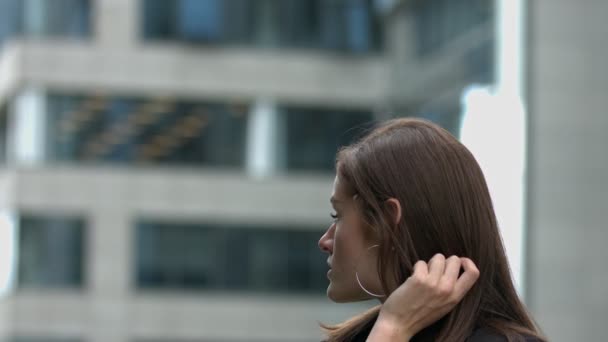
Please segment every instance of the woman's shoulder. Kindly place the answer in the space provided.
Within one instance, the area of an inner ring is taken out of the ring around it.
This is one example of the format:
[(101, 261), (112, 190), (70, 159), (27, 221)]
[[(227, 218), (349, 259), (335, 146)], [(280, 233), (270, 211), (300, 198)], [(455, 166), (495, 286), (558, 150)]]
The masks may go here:
[[(467, 342), (507, 342), (507, 338), (500, 334), (491, 331), (491, 330), (484, 328), (480, 328), (475, 330), (471, 336), (467, 340)], [(541, 340), (535, 337), (528, 336), (524, 336), (526, 342), (542, 342)]]

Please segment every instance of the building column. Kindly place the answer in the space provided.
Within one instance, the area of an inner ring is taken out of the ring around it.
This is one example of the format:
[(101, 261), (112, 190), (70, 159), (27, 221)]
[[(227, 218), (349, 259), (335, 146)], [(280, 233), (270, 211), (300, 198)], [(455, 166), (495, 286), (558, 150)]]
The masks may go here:
[(9, 117), (8, 148), (7, 150), (8, 160), (18, 165), (27, 166), (33, 166), (38, 165), (44, 162), (46, 158), (47, 123), (46, 93), (39, 88), (31, 87), (23, 90), (16, 96), (14, 101), (9, 104)]
[(88, 329), (87, 340), (94, 342), (110, 341), (125, 342), (129, 340), (128, 316), (130, 312), (129, 307), (132, 302), (131, 284), (136, 270), (132, 262), (134, 251), (133, 247), (131, 217), (128, 211), (117, 207), (102, 204), (90, 210), (94, 211), (89, 215), (89, 226), (87, 238), (87, 280), (90, 291), (92, 315)]
[(608, 47), (606, 43), (608, 2), (603, 0), (578, 2), (565, 0), (526, 1), (528, 30), (526, 86), (526, 100), (530, 113), (528, 123), (528, 179), (527, 194), (528, 254), (527, 289), (529, 306), (550, 341), (601, 341), (606, 339), (606, 325), (608, 314), (608, 275), (606, 264), (608, 257), (608, 230), (606, 221), (608, 186), (608, 114), (608, 67)]
[(253, 105), (248, 123), (246, 149), (246, 170), (248, 175), (254, 178), (264, 178), (277, 173), (282, 167), (281, 149), (284, 148), (281, 137), (282, 128), (280, 124), (281, 118), (276, 105), (273, 100), (267, 99), (258, 99)]
[(140, 19), (140, 11), (143, 1), (135, 0), (98, 0), (94, 2), (94, 10), (93, 12), (95, 17), (92, 21), (94, 25), (94, 32), (99, 44), (105, 46), (115, 46), (117, 50), (131, 49), (137, 45)]

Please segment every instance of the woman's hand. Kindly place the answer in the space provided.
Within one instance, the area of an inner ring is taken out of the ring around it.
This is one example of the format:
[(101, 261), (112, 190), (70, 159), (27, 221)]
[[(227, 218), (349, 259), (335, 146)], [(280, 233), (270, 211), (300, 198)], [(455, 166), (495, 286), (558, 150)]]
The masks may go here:
[[(415, 264), (413, 274), (389, 296), (382, 306), (378, 319), (369, 336), (367, 341), (407, 341), (417, 333), (440, 319), (455, 307), (472, 287), (479, 277), (479, 271), (474, 263), (470, 259), (452, 256), (447, 259), (441, 254), (437, 254), (429, 262), (419, 261)], [(464, 268), (464, 273), (459, 276), (461, 267)]]

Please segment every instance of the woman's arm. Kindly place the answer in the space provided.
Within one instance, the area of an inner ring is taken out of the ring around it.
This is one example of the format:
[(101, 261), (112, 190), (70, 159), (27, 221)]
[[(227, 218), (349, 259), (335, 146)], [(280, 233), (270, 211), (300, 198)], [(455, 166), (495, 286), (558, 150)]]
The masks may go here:
[(408, 331), (407, 325), (402, 324), (398, 321), (395, 320), (390, 317), (383, 317), (379, 316), (374, 325), (371, 332), (366, 341), (368, 342), (381, 341), (408, 341), (412, 338), (414, 334)]
[[(413, 274), (389, 296), (382, 306), (377, 320), (367, 340), (368, 342), (385, 341), (409, 341), (415, 334), (443, 317), (455, 307), (472, 287), (479, 277), (479, 271), (471, 259), (452, 256), (446, 260), (443, 255), (437, 254), (429, 262), (419, 261), (415, 264)], [(464, 273), (459, 276), (461, 267), (464, 268)]]

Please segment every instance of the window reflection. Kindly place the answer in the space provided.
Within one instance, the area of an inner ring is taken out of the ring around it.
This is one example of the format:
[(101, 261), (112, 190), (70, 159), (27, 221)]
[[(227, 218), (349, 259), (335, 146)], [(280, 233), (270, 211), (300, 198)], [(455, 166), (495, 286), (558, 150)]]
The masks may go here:
[(143, 289), (172, 289), (233, 290), (259, 292), (322, 293), (328, 286), (324, 274), (326, 269), (325, 258), (318, 250), (317, 241), (323, 232), (304, 229), (298, 230), (289, 230), (260, 227), (246, 227), (212, 224), (191, 224), (142, 222), (137, 225), (136, 234), (136, 254), (137, 266), (136, 287)]
[(56, 37), (67, 37), (78, 38), (89, 37), (91, 30), (91, 0), (64, 0), (42, 1), (4, 0), (0, 0), (0, 45), (7, 39), (13, 36)]
[(352, 143), (373, 125), (373, 113), (369, 111), (329, 109), (322, 109), (298, 107), (289, 107), (284, 109), (286, 117), (287, 135), (287, 170), (334, 170), (335, 155), (339, 147)]
[(491, 23), (493, 14), (493, 2), (481, 0), (417, 0), (412, 2), (413, 15), (415, 22), (415, 29), (417, 40), (417, 51), (420, 56), (423, 57), (440, 49), (460, 35), (485, 23)]
[(181, 0), (143, 0), (142, 28), (144, 40), (175, 40), (191, 42), (219, 44), (241, 44), (261, 46), (290, 47), (322, 49), (356, 53), (365, 53), (379, 50), (381, 43), (381, 25), (372, 0)]
[(143, 99), (139, 98), (110, 98), (102, 96), (83, 96), (53, 95), (49, 98), (50, 129), (50, 160), (71, 161), (127, 163), (135, 162), (148, 164), (204, 165), (241, 168), (244, 162), (246, 131), (248, 112), (248, 106), (238, 103), (230, 104), (177, 101), (166, 98)]
[(55, 216), (51, 217), (26, 215), (19, 218), (18, 287), (23, 288), (44, 288), (79, 287), (83, 286), (84, 244), (84, 221), (78, 218), (60, 217)]

